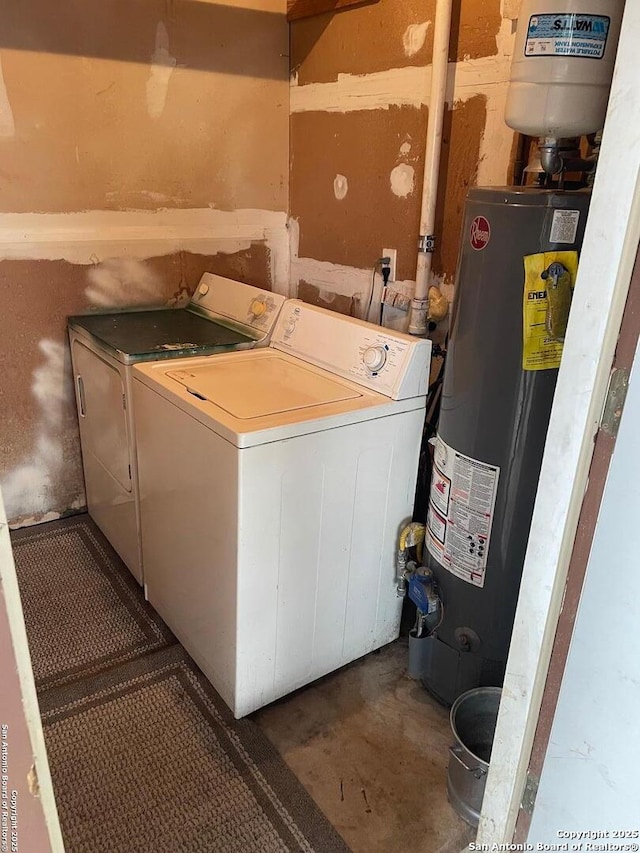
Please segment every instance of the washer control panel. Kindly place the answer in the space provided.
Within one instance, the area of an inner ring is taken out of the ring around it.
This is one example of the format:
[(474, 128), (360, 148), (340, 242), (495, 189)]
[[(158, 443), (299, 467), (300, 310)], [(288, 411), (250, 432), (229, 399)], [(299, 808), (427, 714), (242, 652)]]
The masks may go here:
[(431, 342), (387, 329), (295, 300), (291, 300), (285, 303), (273, 336), (272, 346), (395, 399), (422, 395), (426, 393), (430, 360)]

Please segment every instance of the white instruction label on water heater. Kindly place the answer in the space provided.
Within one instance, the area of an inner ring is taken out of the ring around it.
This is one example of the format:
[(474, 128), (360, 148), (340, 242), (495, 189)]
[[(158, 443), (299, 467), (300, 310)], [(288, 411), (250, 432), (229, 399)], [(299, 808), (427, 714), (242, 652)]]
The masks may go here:
[(499, 468), (460, 453), (437, 437), (434, 449), (434, 459), (427, 524), (427, 547), (430, 553), (444, 568), (465, 581), (479, 587), (483, 587), (498, 484)]
[(555, 209), (553, 216), (549, 239), (551, 243), (564, 243), (571, 244), (575, 243), (580, 216), (580, 210), (571, 210)]
[(526, 57), (541, 57), (565, 56), (601, 59), (604, 55), (610, 24), (609, 16), (575, 13), (536, 14), (530, 17), (524, 51)]

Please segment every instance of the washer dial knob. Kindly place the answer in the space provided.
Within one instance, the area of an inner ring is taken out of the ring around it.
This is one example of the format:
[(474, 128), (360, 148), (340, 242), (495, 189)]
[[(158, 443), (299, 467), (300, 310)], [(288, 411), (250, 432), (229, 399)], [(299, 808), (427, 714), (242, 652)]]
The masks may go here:
[(371, 346), (366, 349), (363, 354), (363, 362), (368, 369), (373, 372), (379, 371), (385, 365), (387, 358), (387, 352), (384, 346)]

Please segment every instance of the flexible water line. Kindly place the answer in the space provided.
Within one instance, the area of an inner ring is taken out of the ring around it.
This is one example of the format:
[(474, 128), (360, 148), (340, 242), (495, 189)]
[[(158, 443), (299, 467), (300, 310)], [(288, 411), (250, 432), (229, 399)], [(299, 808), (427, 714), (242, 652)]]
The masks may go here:
[(415, 547), (419, 548), (424, 541), (425, 535), (425, 525), (415, 522), (411, 522), (404, 527), (400, 534), (398, 544), (398, 549), (396, 561), (397, 583), (397, 596), (402, 597), (406, 596), (407, 584), (407, 552), (410, 547)]

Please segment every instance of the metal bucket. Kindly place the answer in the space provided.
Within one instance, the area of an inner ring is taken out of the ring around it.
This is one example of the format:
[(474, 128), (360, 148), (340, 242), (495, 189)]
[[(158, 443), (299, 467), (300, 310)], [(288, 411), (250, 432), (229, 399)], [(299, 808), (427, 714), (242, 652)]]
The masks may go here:
[(491, 753), (501, 695), (501, 687), (482, 687), (465, 692), (455, 700), (450, 712), (450, 721), (453, 735), (456, 742), (450, 749), (447, 783), (448, 796), (452, 806), (465, 821), (474, 827), (478, 825)]

